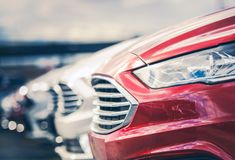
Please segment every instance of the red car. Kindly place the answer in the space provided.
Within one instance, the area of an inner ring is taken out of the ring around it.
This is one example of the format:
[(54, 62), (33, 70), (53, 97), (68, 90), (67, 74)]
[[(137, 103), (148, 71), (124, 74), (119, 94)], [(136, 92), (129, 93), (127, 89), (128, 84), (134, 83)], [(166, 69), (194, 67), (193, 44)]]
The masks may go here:
[(198, 18), (193, 19), (182, 24), (169, 28), (146, 37), (112, 59), (96, 72), (92, 80), (92, 84), (97, 94), (98, 98), (94, 103), (97, 107), (94, 111), (94, 115), (92, 125), (92, 131), (89, 136), (90, 142), (94, 156), (98, 160), (150, 159), (159, 160), (213, 160), (218, 159), (231, 160), (235, 160), (235, 40), (235, 8), (231, 8), (226, 10)]

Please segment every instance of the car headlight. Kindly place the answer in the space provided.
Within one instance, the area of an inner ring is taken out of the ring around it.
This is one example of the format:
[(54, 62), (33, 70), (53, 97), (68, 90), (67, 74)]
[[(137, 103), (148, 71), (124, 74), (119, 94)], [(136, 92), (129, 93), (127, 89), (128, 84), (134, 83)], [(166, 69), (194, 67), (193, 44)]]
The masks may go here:
[(148, 86), (152, 88), (159, 88), (198, 82), (209, 83), (213, 83), (226, 80), (235, 79), (235, 43), (231, 43), (225, 45), (192, 53), (184, 56), (177, 57), (167, 60), (151, 65), (142, 68), (134, 71), (135, 75)]

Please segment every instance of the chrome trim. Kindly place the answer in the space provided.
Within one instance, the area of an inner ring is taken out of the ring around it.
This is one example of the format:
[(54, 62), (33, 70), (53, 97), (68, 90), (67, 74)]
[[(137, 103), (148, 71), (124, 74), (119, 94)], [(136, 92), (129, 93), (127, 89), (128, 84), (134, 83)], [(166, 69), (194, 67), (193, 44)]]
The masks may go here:
[(65, 91), (62, 93), (66, 92), (67, 93), (62, 95), (64, 96), (75, 96), (75, 95), (73, 91)]
[(97, 116), (94, 116), (93, 118), (93, 122), (98, 124), (105, 125), (117, 125), (123, 123), (124, 120), (119, 120), (113, 121), (101, 119)]
[(92, 111), (96, 114), (99, 115), (109, 116), (113, 116), (124, 115), (128, 113), (128, 110), (124, 111), (115, 112), (111, 111), (103, 111), (96, 108)]
[(207, 79), (207, 83), (210, 83), (208, 84), (213, 83), (224, 82), (225, 81), (234, 80), (235, 79), (235, 75), (232, 76), (220, 77), (212, 79)]
[(78, 100), (76, 103), (76, 101), (74, 102), (69, 102), (69, 104), (64, 104), (64, 107), (75, 106), (79, 106), (83, 103), (82, 102)]
[(76, 96), (72, 96), (70, 97), (64, 97), (64, 100), (67, 101), (78, 101), (78, 97)]
[(97, 101), (97, 100), (93, 102), (93, 105), (105, 107), (116, 107), (125, 106), (129, 106), (130, 104), (128, 101), (124, 102), (113, 102), (99, 101)]
[[(92, 77), (92, 79), (102, 79), (107, 81), (112, 84), (115, 88), (116, 89), (123, 95), (124, 98), (128, 100), (130, 106), (128, 110), (127, 111), (126, 110), (127, 114), (124, 120), (122, 120), (123, 122), (119, 125), (118, 126), (111, 129), (107, 129), (97, 128), (96, 124), (94, 123), (93, 122), (90, 129), (96, 133), (101, 134), (108, 134), (117, 130), (129, 124), (136, 110), (138, 105), (138, 101), (127, 91), (117, 82), (113, 79), (108, 77), (95, 75), (95, 76)], [(97, 105), (96, 107), (98, 107)], [(124, 112), (123, 110), (122, 112)]]
[(119, 93), (115, 93), (101, 92), (96, 92), (96, 94), (98, 97), (102, 97), (115, 98), (122, 98), (123, 96), (123, 95)]
[(114, 86), (110, 84), (98, 84), (92, 87), (95, 87), (93, 88), (100, 89), (104, 89), (108, 88), (109, 89), (116, 89), (115, 86)]

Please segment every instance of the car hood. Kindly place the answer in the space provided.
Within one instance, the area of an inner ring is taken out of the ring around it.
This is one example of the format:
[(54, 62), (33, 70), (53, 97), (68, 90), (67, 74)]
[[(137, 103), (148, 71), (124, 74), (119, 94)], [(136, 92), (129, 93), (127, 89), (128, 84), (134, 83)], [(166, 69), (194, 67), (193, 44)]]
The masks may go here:
[(32, 95), (37, 92), (45, 92), (49, 90), (50, 88), (51, 87), (56, 83), (58, 78), (67, 70), (71, 68), (71, 65), (68, 65), (66, 66), (52, 70), (42, 75), (37, 78), (30, 81), (24, 86), (26, 86), (28, 90), (28, 94), (31, 95)]
[(135, 69), (141, 67), (145, 66), (146, 64), (137, 56), (136, 55), (129, 52), (127, 51), (129, 50), (124, 50), (118, 54), (114, 56), (113, 56), (111, 60), (106, 62), (105, 64), (101, 66), (96, 70), (95, 75), (100, 75), (104, 74), (111, 77), (115, 77), (115, 76), (119, 75), (119, 73), (126, 71)]
[(148, 64), (175, 56), (205, 48), (214, 46), (234, 40), (235, 40), (235, 8), (231, 8), (226, 10), (225, 10), (208, 15), (202, 17), (198, 17), (185, 22), (175, 26), (168, 28), (153, 34), (145, 37), (138, 43), (129, 48), (128, 52), (136, 55), (140, 57), (144, 62)]
[(115, 45), (99, 51), (93, 55), (87, 58), (83, 59), (79, 61), (75, 64), (69, 70), (65, 71), (60, 80), (63, 82), (67, 83), (70, 87), (71, 86), (79, 82), (78, 81), (78, 80), (82, 80), (87, 81), (90, 85), (90, 79), (92, 74), (101, 67), (105, 65), (112, 59), (112, 60), (115, 59), (116, 56), (121, 54), (125, 49), (132, 45), (137, 41), (138, 41), (138, 37), (134, 39), (128, 40)]

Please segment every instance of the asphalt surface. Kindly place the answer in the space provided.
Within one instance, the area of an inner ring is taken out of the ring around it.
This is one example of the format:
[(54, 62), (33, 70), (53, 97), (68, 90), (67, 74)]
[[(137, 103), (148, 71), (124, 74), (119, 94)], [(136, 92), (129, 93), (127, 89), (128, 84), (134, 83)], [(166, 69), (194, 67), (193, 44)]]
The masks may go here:
[(34, 140), (26, 138), (21, 134), (10, 131), (0, 130), (0, 160), (60, 160), (60, 159), (56, 153), (54, 152), (54, 148), (53, 144), (46, 140)]
[[(17, 133), (16, 131), (4, 130), (3, 130), (0, 125), (0, 160), (60, 160), (59, 156), (54, 152), (54, 147), (55, 147), (52, 143), (45, 139), (42, 139), (38, 140), (26, 138), (26, 136), (22, 133)], [(8, 94), (5, 93), (7, 92), (0, 92), (0, 101), (1, 103), (1, 98)], [(0, 121), (1, 119), (1, 112), (0, 114)]]

